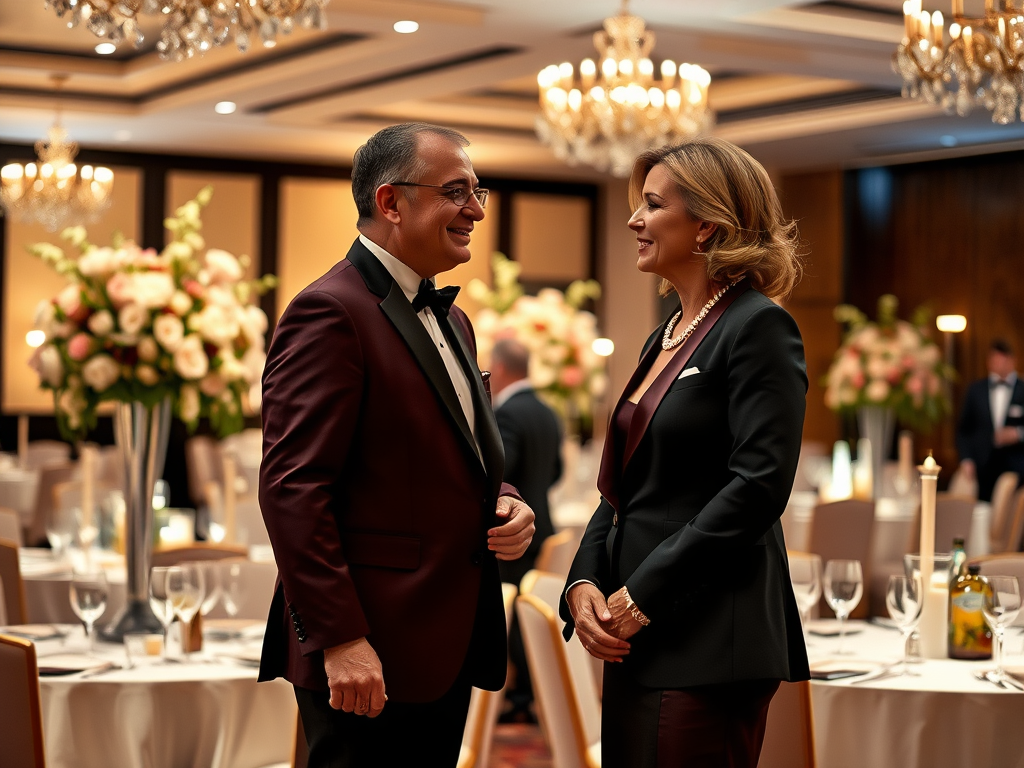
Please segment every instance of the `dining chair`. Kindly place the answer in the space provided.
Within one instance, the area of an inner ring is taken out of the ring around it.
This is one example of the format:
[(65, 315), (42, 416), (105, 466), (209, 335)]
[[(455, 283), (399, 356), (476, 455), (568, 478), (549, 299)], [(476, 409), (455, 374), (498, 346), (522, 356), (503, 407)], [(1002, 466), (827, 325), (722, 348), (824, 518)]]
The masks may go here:
[(192, 561), (219, 560), (230, 558), (246, 558), (248, 552), (247, 547), (239, 545), (198, 542), (186, 545), (154, 549), (151, 560), (151, 565), (155, 567), (162, 567), (173, 566), (183, 562)]
[(67, 463), (70, 459), (70, 444), (55, 440), (37, 440), (28, 443), (26, 455), (26, 469), (39, 469), (48, 466)]
[[(1020, 589), (1024, 592), (1024, 553), (1018, 552), (1008, 553), (991, 554), (969, 559), (968, 564), (977, 564), (981, 566), (981, 575), (986, 577), (998, 575), (1017, 577)], [(1024, 626), (1024, 611), (1021, 611), (1012, 623), (1012, 626)]]
[[(866, 618), (869, 614), (871, 545), (875, 519), (875, 502), (855, 499), (818, 503), (814, 509), (807, 551), (819, 555), (824, 566), (830, 559), (859, 560), (863, 569), (864, 591), (862, 599), (851, 614), (851, 618)], [(831, 612), (823, 595), (819, 605), (819, 613), (824, 616), (830, 616)]]
[(758, 768), (815, 768), (816, 764), (814, 748), (813, 722), (809, 681), (791, 683), (783, 681), (772, 700), (769, 708), (763, 745), (758, 763)]
[(987, 551), (994, 552), (1000, 552), (1004, 550), (1008, 535), (1008, 527), (1012, 521), (1012, 506), (1014, 495), (1019, 483), (1020, 478), (1017, 472), (1004, 472), (996, 480), (991, 499), (991, 514), (990, 545)]
[(47, 540), (46, 527), (50, 519), (54, 503), (54, 488), (59, 484), (75, 479), (80, 471), (78, 465), (74, 463), (46, 465), (39, 470), (39, 479), (37, 487), (35, 505), (26, 540), (30, 546), (45, 544)]
[(969, 475), (963, 469), (962, 463), (954, 471), (947, 489), (949, 493), (957, 495), (969, 496), (976, 499), (978, 490), (977, 481), (973, 474)]
[(0, 539), (7, 539), (13, 541), (20, 546), (23, 544), (23, 536), (20, 517), (16, 511), (5, 507), (0, 507)]
[[(504, 687), (499, 691), (487, 691), (476, 688), (472, 689), (470, 703), (457, 768), (489, 768), (494, 731), (505, 693)], [(510, 627), (514, 602), (518, 592), (514, 584), (502, 583), (502, 593), (507, 632)]]
[(1024, 537), (1024, 487), (1017, 490), (1013, 498), (1012, 505), (1012, 516), (1006, 540), (1003, 546), (1003, 551), (1008, 552), (1019, 552), (1022, 548), (1022, 537)]
[(569, 570), (583, 534), (583, 529), (567, 528), (548, 537), (542, 542), (535, 564), (537, 570), (566, 576)]
[(538, 704), (538, 713), (553, 756), (553, 764), (559, 768), (601, 768), (600, 733), (590, 733), (581, 710), (580, 696), (574, 683), (566, 644), (562, 638), (556, 614), (548, 604), (535, 595), (527, 594), (516, 598), (516, 609)]
[(20, 572), (18, 554), (19, 547), (16, 542), (0, 538), (0, 585), (3, 591), (2, 595), (5, 607), (6, 623), (14, 625), (27, 623), (26, 613), (27, 609), (23, 582)]
[(31, 642), (20, 638), (0, 634), (0, 690), (3, 694), (0, 698), (0, 764), (6, 768), (45, 768), (38, 670), (35, 647)]
[[(936, 552), (951, 552), (953, 545), (953, 540), (957, 538), (963, 539), (968, 548), (972, 545), (970, 540), (972, 519), (977, 500), (969, 496), (946, 492), (939, 492), (936, 496), (935, 523), (935, 541), (934, 546)], [(918, 504), (910, 531), (910, 536), (907, 547), (907, 553), (920, 552), (921, 509)]]

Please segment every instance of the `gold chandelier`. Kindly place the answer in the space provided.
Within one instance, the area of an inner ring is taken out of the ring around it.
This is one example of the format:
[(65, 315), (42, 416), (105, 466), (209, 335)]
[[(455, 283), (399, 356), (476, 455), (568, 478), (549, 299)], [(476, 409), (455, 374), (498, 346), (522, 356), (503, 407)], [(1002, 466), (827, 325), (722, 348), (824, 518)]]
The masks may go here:
[(621, 12), (603, 22), (604, 29), (594, 34), (594, 44), (600, 54), (598, 63), (591, 59), (582, 60), (577, 73), (569, 62), (546, 67), (538, 75), (541, 111), (536, 120), (536, 131), (541, 141), (552, 148), (557, 157), (573, 165), (581, 162), (620, 177), (628, 176), (636, 156), (647, 149), (679, 142), (709, 130), (713, 123), (713, 115), (708, 106), (709, 73), (699, 66), (665, 60), (660, 64), (660, 79), (654, 79), (655, 67), (650, 57), (655, 41), (654, 33), (646, 31), (643, 19), (628, 13), (628, 1), (624, 0)]
[(158, 49), (161, 58), (176, 61), (201, 55), (214, 46), (223, 46), (232, 38), (240, 52), (246, 52), (254, 38), (258, 38), (264, 47), (274, 47), (278, 33), (289, 34), (297, 23), (306, 28), (326, 29), (326, 17), (324, 8), (329, 0), (46, 0), (46, 6), (53, 9), (60, 19), (69, 14), (68, 27), (73, 28), (82, 22), (97, 37), (107, 39), (116, 44), (127, 40), (137, 49), (145, 40), (140, 25), (140, 15), (154, 15), (164, 18)]
[[(35, 143), (37, 161), (28, 163), (10, 163), (0, 168), (0, 207), (14, 219), (28, 223), (38, 223), (51, 232), (66, 226), (94, 222), (110, 205), (114, 174), (109, 168), (86, 165), (79, 167), (73, 161), (79, 150), (77, 143), (70, 141), (60, 121), (60, 110), (58, 106), (56, 121), (49, 129), (47, 139)], [(54, 76), (54, 81), (58, 92), (67, 76)]]
[(1019, 118), (1024, 122), (1024, 12), (1021, 8), (1021, 0), (986, 0), (983, 17), (969, 17), (964, 14), (963, 0), (952, 0), (952, 19), (947, 32), (942, 13), (923, 10), (921, 0), (905, 0), (904, 5), (905, 35), (893, 58), (893, 69), (904, 78), (903, 96), (942, 106), (946, 112), (966, 116), (978, 105), (992, 112), (992, 122), (1006, 125)]

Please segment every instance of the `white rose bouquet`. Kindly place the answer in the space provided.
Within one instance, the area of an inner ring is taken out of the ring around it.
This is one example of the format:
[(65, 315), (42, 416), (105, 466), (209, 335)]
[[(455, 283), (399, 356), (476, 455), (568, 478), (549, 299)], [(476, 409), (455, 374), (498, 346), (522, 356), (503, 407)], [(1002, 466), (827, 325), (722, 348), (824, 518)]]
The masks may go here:
[(603, 396), (607, 388), (604, 358), (595, 354), (592, 347), (598, 333), (595, 315), (580, 308), (586, 301), (600, 297), (600, 286), (595, 280), (575, 281), (564, 292), (551, 288), (541, 289), (536, 297), (525, 295), (518, 279), (521, 266), (496, 252), (492, 258), (493, 290), (476, 278), (467, 286), (471, 297), (485, 305), (474, 319), (479, 359), (483, 368), (489, 367), (490, 352), (495, 342), (502, 338), (515, 338), (526, 346), (531, 352), (529, 377), (534, 388), (569, 422), (578, 421), (583, 430), (589, 430), (593, 417), (594, 399)]
[(67, 440), (82, 438), (96, 423), (96, 409), (102, 401), (139, 402), (152, 406), (170, 396), (175, 414), (192, 429), (204, 415), (221, 437), (243, 429), (244, 408), (258, 409), (268, 320), (264, 312), (250, 301), (277, 285), (271, 274), (254, 281), (242, 280), (249, 259), (205, 247), (200, 213), (213, 194), (208, 186), (164, 222), (174, 237), (161, 253), (115, 236), (111, 248), (89, 243), (84, 227), (67, 228), (60, 236), (81, 252), (76, 259), (54, 244), (39, 243), (29, 249), (70, 281), (56, 298), (39, 303), (34, 324), (47, 337), (29, 363), (40, 374), (41, 386), (53, 391), (58, 424)]
[(835, 319), (847, 326), (847, 331), (825, 379), (825, 402), (829, 408), (840, 413), (851, 412), (862, 406), (877, 406), (893, 409), (899, 421), (915, 428), (929, 429), (951, 410), (943, 384), (953, 379), (956, 373), (943, 362), (939, 347), (924, 334), (930, 317), (926, 309), (918, 308), (912, 323), (897, 317), (898, 299), (888, 293), (878, 299), (878, 320), (872, 323), (862, 311), (850, 305), (836, 306)]

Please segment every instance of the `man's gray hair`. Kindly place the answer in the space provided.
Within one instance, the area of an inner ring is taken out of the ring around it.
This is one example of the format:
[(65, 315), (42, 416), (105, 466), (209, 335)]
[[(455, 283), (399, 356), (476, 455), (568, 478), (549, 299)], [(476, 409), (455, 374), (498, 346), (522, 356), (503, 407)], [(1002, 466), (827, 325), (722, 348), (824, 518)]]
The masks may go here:
[(387, 127), (379, 131), (356, 151), (353, 158), (352, 178), (352, 192), (359, 217), (358, 224), (366, 224), (372, 219), (376, 208), (375, 197), (376, 191), (381, 185), (401, 181), (417, 181), (424, 171), (423, 165), (417, 153), (418, 137), (422, 134), (429, 133), (443, 137), (462, 147), (470, 145), (467, 138), (453, 129), (421, 122), (410, 122)]
[(527, 347), (521, 342), (513, 338), (504, 338), (496, 341), (491, 353), (492, 364), (499, 363), (510, 373), (525, 378), (528, 374), (530, 353)]

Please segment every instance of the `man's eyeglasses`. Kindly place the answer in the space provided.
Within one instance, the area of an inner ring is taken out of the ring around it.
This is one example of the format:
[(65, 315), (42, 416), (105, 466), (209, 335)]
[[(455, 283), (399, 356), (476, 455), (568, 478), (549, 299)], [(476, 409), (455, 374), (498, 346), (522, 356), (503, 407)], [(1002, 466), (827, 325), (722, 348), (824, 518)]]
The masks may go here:
[(442, 195), (448, 198), (457, 206), (462, 207), (467, 205), (471, 195), (475, 197), (482, 208), (486, 208), (486, 203), (489, 193), (489, 189), (481, 188), (471, 189), (462, 186), (452, 187), (440, 185), (424, 184), (408, 182), (391, 182), (391, 186), (404, 186), (433, 188), (443, 190)]

